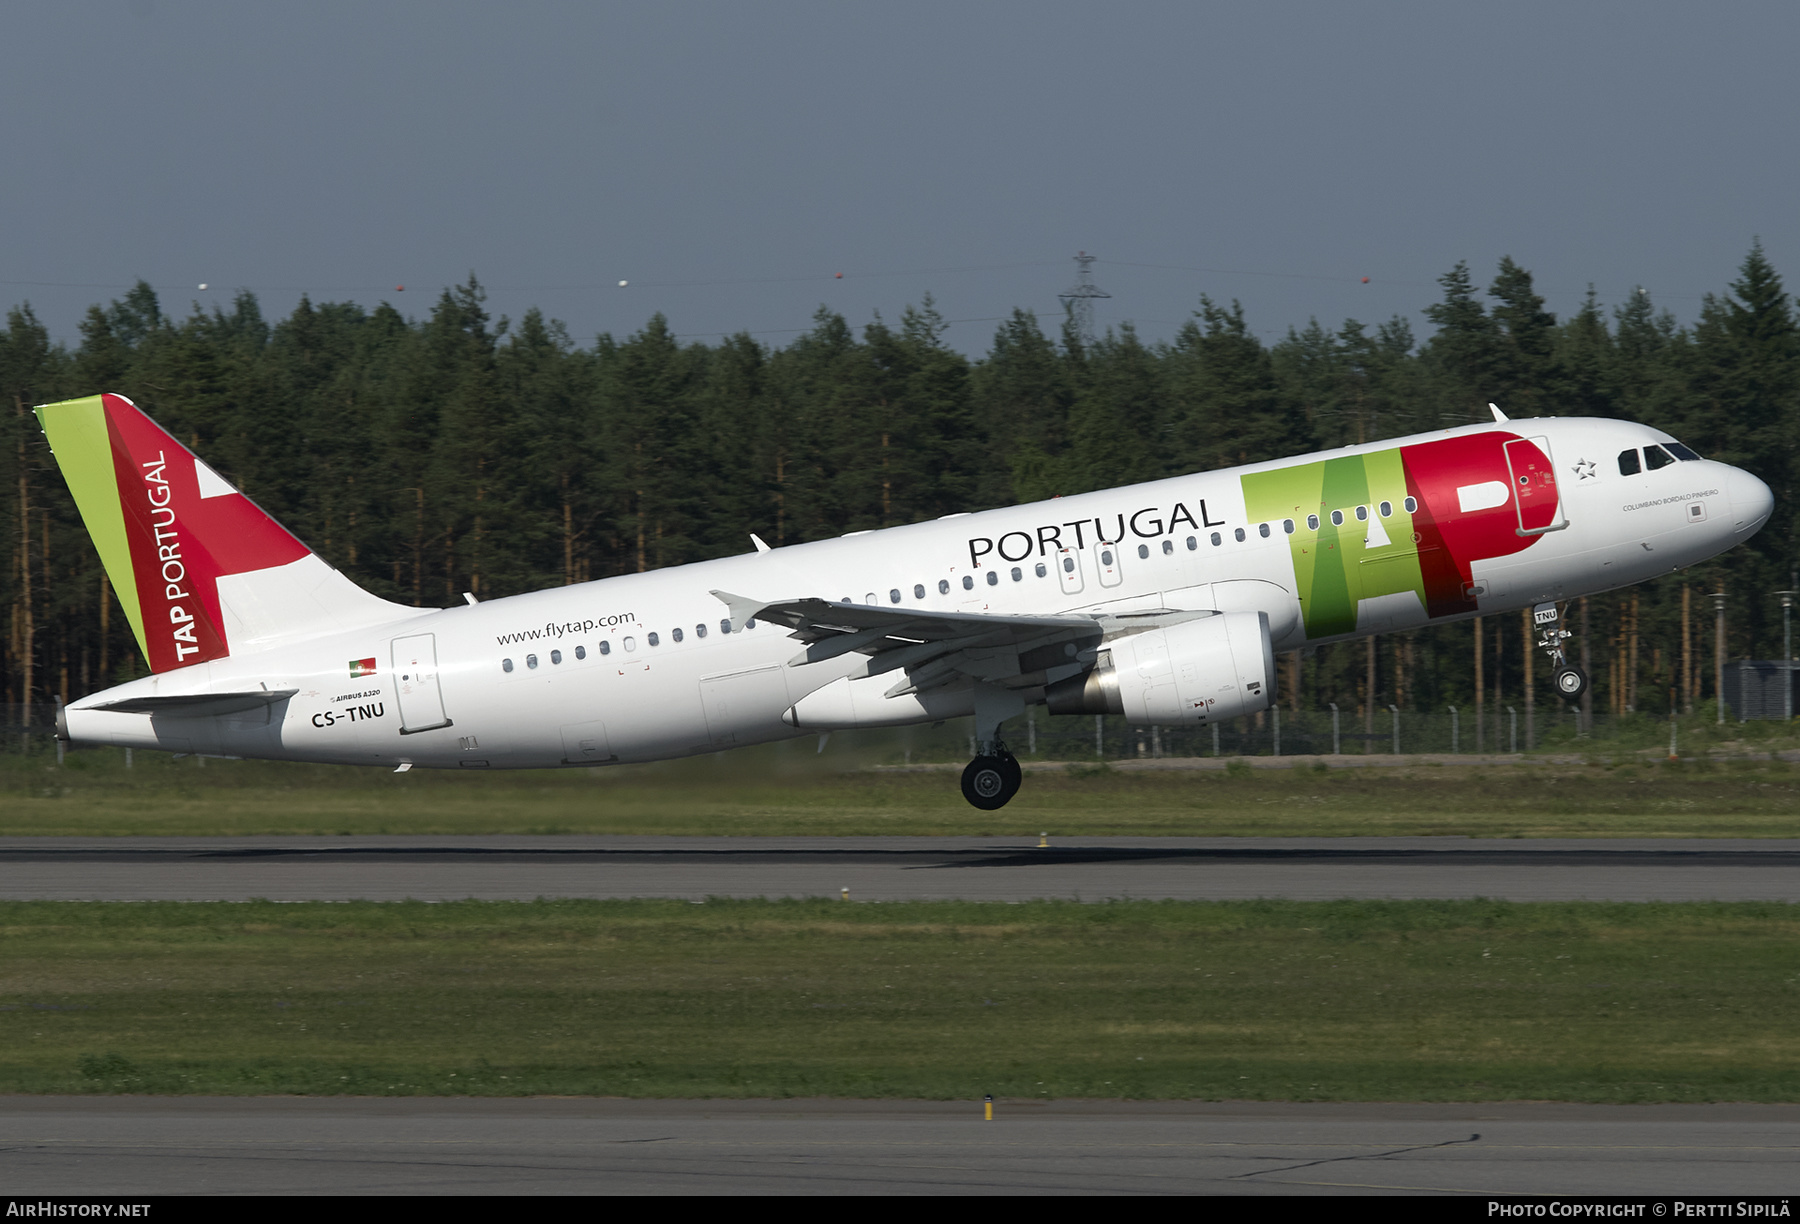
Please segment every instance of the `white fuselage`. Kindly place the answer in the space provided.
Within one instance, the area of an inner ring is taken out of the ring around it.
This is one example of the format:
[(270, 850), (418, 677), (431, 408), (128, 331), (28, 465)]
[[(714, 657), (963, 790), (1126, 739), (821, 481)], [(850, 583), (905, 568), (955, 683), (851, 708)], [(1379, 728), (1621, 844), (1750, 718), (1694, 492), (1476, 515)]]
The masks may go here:
[[(237, 756), (367, 764), (517, 768), (668, 758), (800, 734), (782, 716), (805, 696), (857, 670), (859, 656), (796, 664), (801, 648), (779, 625), (733, 626), (716, 590), (767, 602), (805, 597), (948, 612), (1042, 615), (1201, 608), (1265, 612), (1276, 650), (1433, 624), (1418, 599), (1369, 601), (1357, 611), (1355, 632), (1306, 638), (1288, 540), (1279, 528), (1265, 536), (1246, 518), (1243, 475), (1499, 428), (1549, 439), (1567, 526), (1544, 534), (1523, 552), (1474, 565), (1482, 615), (1621, 587), (1700, 562), (1747, 538), (1770, 513), (1767, 487), (1739, 469), (1700, 459), (1624, 476), (1614, 460), (1622, 449), (1669, 441), (1666, 434), (1627, 422), (1572, 418), (1472, 427), (1241, 468), (1193, 475), (419, 613), (383, 625), (296, 641), (139, 680), (74, 703), (65, 714), (73, 741)], [(259, 689), (298, 691), (286, 701), (236, 713), (200, 717), (93, 710), (91, 706), (131, 698)], [(374, 674), (352, 677), (353, 663), (375, 659)]]

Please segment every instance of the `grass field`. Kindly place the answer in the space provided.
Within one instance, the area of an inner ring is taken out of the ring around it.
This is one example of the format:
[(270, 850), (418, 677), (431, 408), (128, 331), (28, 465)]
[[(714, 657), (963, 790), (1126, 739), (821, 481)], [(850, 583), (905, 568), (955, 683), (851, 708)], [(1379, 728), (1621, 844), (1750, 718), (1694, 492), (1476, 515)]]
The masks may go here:
[(1153, 773), (1084, 766), (1031, 772), (1018, 799), (997, 813), (982, 813), (962, 801), (954, 772), (912, 773), (865, 769), (855, 757), (814, 757), (810, 745), (779, 745), (659, 765), (478, 775), (266, 762), (182, 759), (141, 752), (129, 771), (117, 751), (74, 752), (60, 768), (49, 754), (0, 756), (0, 835), (211, 835), (381, 833), (580, 833), (790, 835), (1321, 835), (1465, 834), (1475, 836), (1800, 836), (1800, 769), (1785, 761), (1695, 759), (1672, 764), (1641, 756), (1594, 757), (1589, 763), (1327, 769), (1302, 756), (1289, 768)]
[(0, 904), (0, 1092), (74, 1092), (704, 1096), (1071, 1097), (1418, 1100), (1531, 1099), (1606, 1101), (1789, 1100), (1799, 1099), (1800, 907), (1776, 904), (1636, 905), (1455, 902), (888, 904), (735, 901), (400, 904)]

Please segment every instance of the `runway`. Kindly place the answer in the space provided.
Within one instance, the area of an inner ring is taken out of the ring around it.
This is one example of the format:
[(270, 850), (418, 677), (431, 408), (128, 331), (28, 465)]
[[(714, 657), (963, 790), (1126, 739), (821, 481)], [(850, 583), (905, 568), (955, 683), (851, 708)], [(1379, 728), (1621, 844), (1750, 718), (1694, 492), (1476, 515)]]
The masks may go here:
[(1153, 1194), (1776, 1195), (1792, 1192), (1800, 1149), (1800, 1105), (1609, 1106), (1520, 1103), (1453, 1105), (1127, 1102), (998, 1102), (995, 1121), (984, 1123), (979, 1102), (841, 1101), (648, 1101), (573, 1099), (0, 1097), (0, 1180), (8, 1195), (323, 1194)]
[(221, 838), (0, 838), (0, 900), (527, 900), (539, 898), (843, 897), (858, 900), (1340, 899), (1344, 898), (1659, 901), (1738, 900), (1800, 901), (1800, 840), (1359, 838), (1083, 838), (1039, 848), (1036, 838), (768, 838), (589, 836), (409, 837), (405, 836)]

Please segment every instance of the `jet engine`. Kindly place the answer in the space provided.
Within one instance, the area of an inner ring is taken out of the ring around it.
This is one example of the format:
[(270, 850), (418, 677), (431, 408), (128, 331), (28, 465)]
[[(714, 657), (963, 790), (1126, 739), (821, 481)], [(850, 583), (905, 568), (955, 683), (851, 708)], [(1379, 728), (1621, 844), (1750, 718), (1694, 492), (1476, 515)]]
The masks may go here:
[(1261, 612), (1235, 612), (1127, 633), (1108, 641), (1098, 654), (1093, 669), (1049, 685), (1045, 695), (1051, 714), (1121, 714), (1131, 723), (1154, 724), (1209, 723), (1269, 708), (1275, 695), (1276, 671), (1268, 615)]

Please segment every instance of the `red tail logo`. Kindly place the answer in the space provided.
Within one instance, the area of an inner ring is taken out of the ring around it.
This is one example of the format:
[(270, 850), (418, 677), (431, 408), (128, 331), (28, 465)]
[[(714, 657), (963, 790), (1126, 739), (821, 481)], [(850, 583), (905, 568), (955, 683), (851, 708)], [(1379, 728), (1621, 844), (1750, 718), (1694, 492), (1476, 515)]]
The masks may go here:
[(229, 650), (217, 584), (219, 578), (292, 563), (311, 551), (121, 396), (105, 395), (104, 402), (115, 470), (144, 625), (145, 643), (153, 672), (161, 672), (226, 656)]

